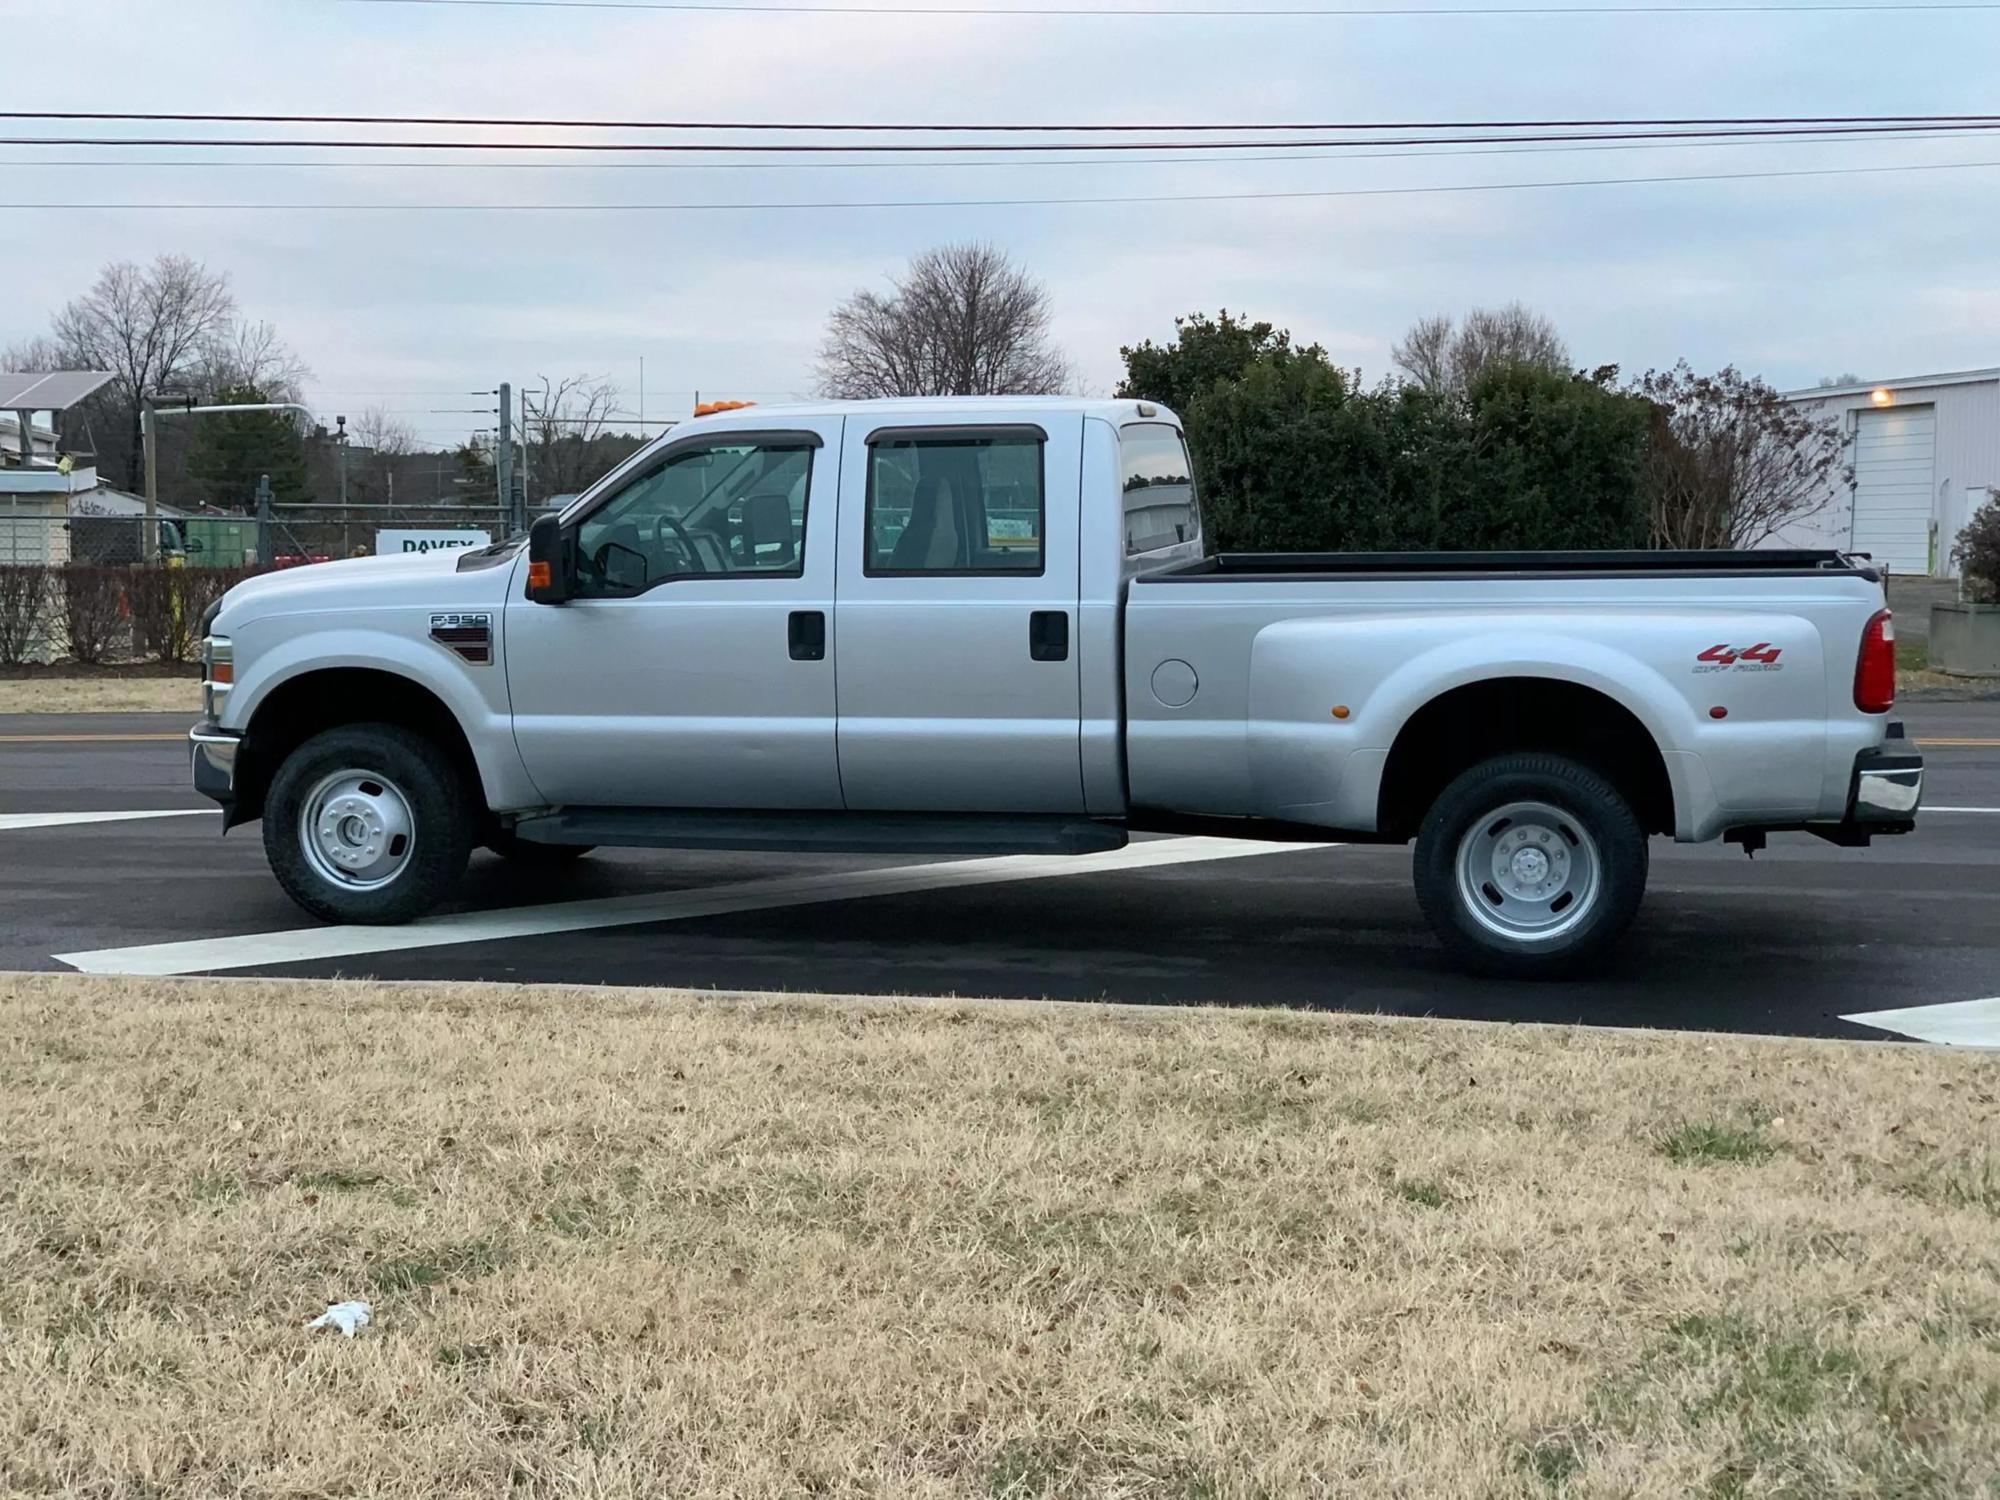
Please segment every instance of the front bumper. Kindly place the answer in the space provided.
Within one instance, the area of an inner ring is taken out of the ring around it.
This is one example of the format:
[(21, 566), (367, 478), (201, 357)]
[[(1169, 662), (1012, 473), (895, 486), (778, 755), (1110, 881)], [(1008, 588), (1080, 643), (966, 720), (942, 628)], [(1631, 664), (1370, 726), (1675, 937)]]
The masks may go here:
[(238, 734), (220, 728), (208, 720), (193, 726), (189, 733), (193, 783), (196, 791), (221, 805), (226, 814), (233, 809), (236, 792), (236, 762), (241, 739)]

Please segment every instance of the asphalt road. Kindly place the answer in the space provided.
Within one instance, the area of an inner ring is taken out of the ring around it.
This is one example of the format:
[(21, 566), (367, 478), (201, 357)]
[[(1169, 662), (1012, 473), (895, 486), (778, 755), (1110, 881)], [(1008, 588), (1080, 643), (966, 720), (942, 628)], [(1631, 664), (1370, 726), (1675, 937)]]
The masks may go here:
[(268, 875), (255, 826), (221, 838), (215, 813), (29, 827), (36, 818), (79, 812), (176, 812), (206, 808), (188, 787), (181, 719), (148, 715), (0, 716), (0, 967), (511, 980), (1300, 1006), (1494, 1020), (1531, 1020), (1849, 1037), (1884, 1036), (1842, 1015), (2000, 996), (2000, 704), (1908, 704), (1902, 713), (1929, 760), (1926, 799), (1927, 810), (1917, 833), (1853, 852), (1786, 835), (1752, 863), (1736, 850), (1655, 843), (1650, 895), (1619, 959), (1598, 977), (1561, 986), (1500, 984), (1463, 977), (1443, 964), (1410, 891), (1408, 850), (1363, 847), (1273, 850), (1151, 840), (1099, 861), (990, 863), (613, 850), (560, 874), (526, 873), (482, 853), (453, 912), (411, 929), (321, 929), (291, 905)]

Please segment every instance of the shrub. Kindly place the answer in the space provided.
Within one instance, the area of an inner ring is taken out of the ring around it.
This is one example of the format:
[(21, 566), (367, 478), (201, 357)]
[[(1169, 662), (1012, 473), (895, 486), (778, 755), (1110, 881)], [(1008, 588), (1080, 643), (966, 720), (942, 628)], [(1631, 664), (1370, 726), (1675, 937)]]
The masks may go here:
[[(123, 581), (125, 607), (129, 612), (131, 646), (141, 655), (165, 663), (191, 662), (199, 652), (201, 617), (210, 605), (236, 583), (253, 574), (247, 569), (171, 567), (151, 565), (99, 570)], [(84, 656), (72, 642), (79, 661), (102, 659)]]
[(1122, 396), (1168, 402), (1186, 422), (1211, 548), (1222, 551), (1553, 549), (1641, 547), (1648, 536), (1642, 475), (1653, 408), (1648, 400), (1612, 386), (1613, 370), (1576, 375), (1541, 361), (1469, 360), (1483, 366), (1430, 387), (1390, 381), (1369, 390), (1316, 344), (1295, 344), (1287, 332), (1226, 314), (1178, 319), (1173, 344), (1128, 346)]
[(1966, 583), (1968, 593), (1972, 598), (1990, 602), (2000, 602), (2000, 490), (1989, 492), (1989, 499), (1978, 511), (1961, 534), (1953, 550), (1953, 557)]
[(187, 650), (190, 658), (198, 652), (201, 617), (211, 605), (238, 583), (268, 570), (247, 568), (190, 567), (175, 570), (173, 577), (180, 602), (181, 618), (187, 633)]
[(179, 617), (180, 598), (174, 582), (177, 574), (185, 570), (154, 564), (137, 566), (128, 570), (126, 593), (129, 605), (134, 646), (139, 653), (162, 662), (175, 662), (185, 658), (187, 631)]
[(0, 565), (0, 664), (14, 665), (25, 661), (45, 637), (52, 622), (54, 586), (52, 571), (48, 567), (37, 564)]
[(1597, 380), (1516, 365), (1489, 370), (1465, 394), (1391, 385), (1363, 391), (1315, 351), (1280, 351), (1196, 398), (1186, 416), (1211, 541), (1217, 550), (1430, 550), (1642, 547), (1647, 524), (1639, 481), (1650, 409), (1644, 403)]
[(128, 595), (130, 568), (72, 565), (60, 569), (63, 620), (71, 657), (79, 663), (94, 665), (103, 663), (126, 648), (131, 636), (131, 611)]

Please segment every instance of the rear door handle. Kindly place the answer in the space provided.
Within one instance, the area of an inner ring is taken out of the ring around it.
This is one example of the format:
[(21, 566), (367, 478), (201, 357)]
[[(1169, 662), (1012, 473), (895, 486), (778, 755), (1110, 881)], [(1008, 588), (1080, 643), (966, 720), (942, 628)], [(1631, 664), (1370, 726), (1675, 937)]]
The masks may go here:
[(794, 611), (788, 617), (788, 645), (791, 659), (798, 661), (820, 661), (826, 658), (826, 618), (822, 611)]
[(1069, 654), (1069, 617), (1065, 611), (1033, 611), (1030, 617), (1029, 643), (1031, 659), (1036, 661), (1055, 662), (1067, 661)]

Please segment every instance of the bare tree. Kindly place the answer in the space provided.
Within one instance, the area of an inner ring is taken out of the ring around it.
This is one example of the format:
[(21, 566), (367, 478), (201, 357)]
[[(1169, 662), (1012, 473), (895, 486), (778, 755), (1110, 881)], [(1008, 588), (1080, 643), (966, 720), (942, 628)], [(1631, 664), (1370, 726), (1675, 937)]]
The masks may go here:
[(411, 425), (390, 415), (381, 407), (369, 407), (349, 427), (353, 443), (386, 457), (403, 457), (418, 449), (418, 435)]
[(1817, 514), (1852, 477), (1845, 463), (1845, 440), (1839, 420), (1784, 400), (1765, 382), (1728, 367), (1714, 375), (1696, 375), (1684, 361), (1670, 370), (1649, 372), (1635, 387), (1655, 408), (1643, 479), (1649, 502), (1653, 545), (1670, 548), (1748, 548), (1766, 541), (1784, 527)]
[(236, 307), (225, 277), (187, 256), (162, 253), (147, 269), (124, 261), (104, 267), (91, 289), (62, 308), (52, 322), (53, 341), (65, 361), (76, 367), (109, 370), (117, 377), (104, 395), (123, 433), (123, 482), (133, 483), (141, 468), (140, 401), (146, 393), (188, 382), (211, 344), (231, 327)]
[(315, 476), (320, 484), (330, 487), (336, 483), (337, 466), (344, 464), (349, 498), (352, 503), (368, 504), (395, 503), (399, 475), (405, 482), (405, 503), (419, 493), (412, 485), (417, 473), (407, 461), (420, 450), (420, 442), (416, 430), (379, 407), (367, 408), (347, 425), (349, 440), (345, 453), (336, 453), (324, 440), (325, 428), (319, 430), (322, 440), (315, 445), (314, 460), (321, 471)]
[(1430, 390), (1448, 390), (1454, 385), (1452, 355), (1456, 332), (1454, 319), (1447, 313), (1421, 318), (1412, 325), (1402, 341), (1392, 346), (1392, 359), (1417, 384)]
[(251, 387), (263, 392), (270, 401), (299, 401), (312, 372), (305, 363), (279, 336), (270, 322), (228, 322), (205, 341), (197, 366), (190, 372), (190, 381), (206, 399), (229, 387)]
[(887, 298), (863, 289), (832, 311), (818, 364), (821, 393), (844, 400), (889, 396), (1039, 394), (1063, 390), (1072, 380), (1071, 364), (1051, 339), (1051, 311), (1047, 291), (994, 246), (970, 243), (934, 248), (918, 256)]
[(620, 397), (619, 387), (606, 377), (578, 373), (552, 381), (543, 375), (540, 391), (524, 391), (523, 441), (528, 445), (529, 471), (535, 491), (542, 496), (578, 493), (631, 451), (632, 443), (609, 445), (604, 441)]
[(1445, 314), (1420, 319), (1392, 349), (1392, 358), (1419, 386), (1438, 391), (1465, 392), (1487, 368), (1518, 363), (1562, 372), (1570, 369), (1570, 353), (1550, 319), (1516, 301), (1498, 309), (1475, 309), (1459, 324)]
[(0, 350), (0, 371), (42, 373), (68, 368), (61, 348), (54, 339), (44, 335), (35, 335)]

